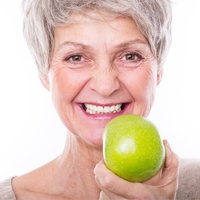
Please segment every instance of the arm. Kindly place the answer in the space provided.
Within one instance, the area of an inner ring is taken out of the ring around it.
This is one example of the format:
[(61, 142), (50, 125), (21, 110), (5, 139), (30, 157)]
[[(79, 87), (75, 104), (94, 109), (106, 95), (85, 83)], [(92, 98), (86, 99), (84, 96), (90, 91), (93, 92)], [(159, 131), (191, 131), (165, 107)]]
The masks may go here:
[(183, 200), (188, 199), (195, 200), (200, 199), (200, 159), (181, 159), (180, 166), (179, 181), (179, 185), (177, 193), (177, 200)]

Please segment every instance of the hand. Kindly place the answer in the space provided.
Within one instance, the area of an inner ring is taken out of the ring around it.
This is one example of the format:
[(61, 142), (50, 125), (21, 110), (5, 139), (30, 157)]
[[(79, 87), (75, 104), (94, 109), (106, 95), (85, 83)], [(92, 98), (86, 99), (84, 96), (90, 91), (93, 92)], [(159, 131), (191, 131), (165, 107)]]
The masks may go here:
[(100, 197), (101, 200), (107, 200), (114, 199), (112, 200), (127, 199), (136, 200), (142, 199), (155, 200), (166, 199), (171, 200), (176, 198), (176, 193), (178, 185), (179, 160), (178, 156), (173, 152), (171, 150), (167, 141), (165, 139), (164, 144), (166, 152), (166, 158), (164, 166), (162, 170), (154, 177), (146, 182), (142, 183), (133, 183), (125, 180), (119, 177), (109, 170), (108, 170), (103, 161), (99, 162), (96, 166), (94, 170), (96, 182), (101, 190)]

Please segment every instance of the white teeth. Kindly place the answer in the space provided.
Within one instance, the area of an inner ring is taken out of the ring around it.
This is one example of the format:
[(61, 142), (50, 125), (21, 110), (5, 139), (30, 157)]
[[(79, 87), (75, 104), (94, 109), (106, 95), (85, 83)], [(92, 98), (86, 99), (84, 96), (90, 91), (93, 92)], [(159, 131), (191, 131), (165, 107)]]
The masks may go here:
[(85, 104), (86, 110), (87, 113), (92, 114), (104, 114), (113, 113), (120, 112), (121, 110), (121, 108), (122, 104), (118, 104), (110, 106), (98, 106), (90, 104)]

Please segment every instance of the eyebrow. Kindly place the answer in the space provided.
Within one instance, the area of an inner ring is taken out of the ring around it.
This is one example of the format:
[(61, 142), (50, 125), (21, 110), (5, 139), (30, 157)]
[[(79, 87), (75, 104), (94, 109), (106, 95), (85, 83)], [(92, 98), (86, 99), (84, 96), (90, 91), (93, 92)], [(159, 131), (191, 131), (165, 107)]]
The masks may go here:
[(116, 48), (123, 48), (129, 46), (138, 44), (143, 45), (149, 46), (149, 43), (143, 40), (139, 39), (134, 39), (136, 40), (131, 40), (120, 44), (116, 45)]
[[(149, 43), (146, 41), (139, 39), (134, 39), (136, 40), (131, 40), (118, 44), (115, 46), (113, 46), (117, 49), (120, 49), (125, 48), (129, 46), (138, 44), (148, 46), (149, 48)], [(64, 47), (69, 45), (70, 46), (74, 46), (79, 48), (83, 50), (94, 50), (93, 47), (89, 46), (91, 45), (86, 45), (82, 43), (74, 42), (70, 41), (66, 41), (64, 42), (58, 46), (58, 50), (62, 49)]]
[(66, 46), (74, 46), (84, 50), (89, 49), (93, 50), (91, 49), (93, 49), (91, 46), (80, 43), (68, 41), (66, 41), (64, 42), (58, 46), (58, 50), (59, 50)]

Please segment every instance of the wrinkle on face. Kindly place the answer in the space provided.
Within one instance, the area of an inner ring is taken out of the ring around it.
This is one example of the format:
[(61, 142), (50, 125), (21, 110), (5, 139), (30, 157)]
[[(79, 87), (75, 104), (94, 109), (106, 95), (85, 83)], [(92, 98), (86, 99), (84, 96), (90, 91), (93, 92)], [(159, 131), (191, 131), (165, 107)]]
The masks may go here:
[[(73, 134), (87, 144), (92, 144), (97, 146), (102, 144), (102, 131), (108, 121), (107, 119), (102, 120), (104, 116), (99, 117), (95, 119), (87, 113), (81, 108), (80, 104), (91, 104), (104, 106), (125, 103), (129, 103), (125, 114), (135, 114), (147, 116), (154, 101), (155, 89), (157, 84), (158, 68), (156, 60), (152, 53), (147, 40), (139, 30), (134, 22), (129, 18), (120, 17), (102, 20), (99, 14), (95, 13), (96, 17), (100, 19), (99, 21), (92, 20), (86, 17), (74, 14), (75, 23), (69, 23), (65, 26), (55, 28), (54, 32), (55, 38), (55, 43), (49, 73), (50, 88), (55, 106), (60, 117), (64, 124), (70, 131)], [(131, 52), (135, 52), (142, 55), (141, 62), (136, 63), (127, 61), (124, 56)], [(79, 54), (83, 57), (80, 62), (74, 62), (67, 58), (75, 54)]]

